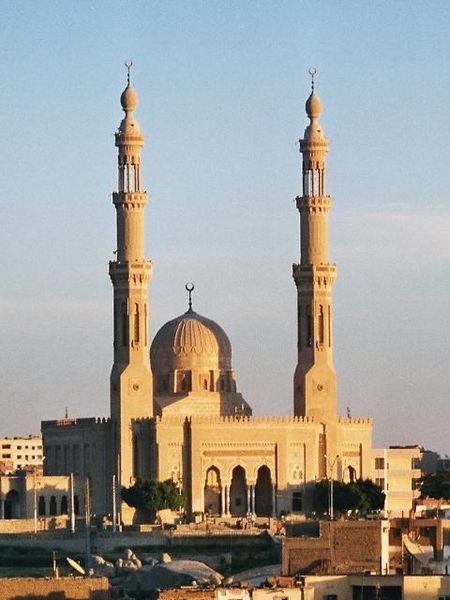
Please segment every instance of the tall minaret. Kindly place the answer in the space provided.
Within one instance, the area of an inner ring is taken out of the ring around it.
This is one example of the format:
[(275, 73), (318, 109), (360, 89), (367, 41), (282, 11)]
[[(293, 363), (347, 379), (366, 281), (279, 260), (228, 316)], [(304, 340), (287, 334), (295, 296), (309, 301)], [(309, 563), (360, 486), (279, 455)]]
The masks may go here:
[(318, 121), (321, 110), (321, 101), (314, 92), (314, 81), (315, 69), (311, 69), (312, 83), (312, 90), (305, 106), (310, 121), (300, 142), (300, 151), (303, 157), (302, 174), (303, 174), (302, 195), (296, 198), (296, 204), (300, 214), (300, 264), (293, 264), (293, 275), (297, 289), (298, 339), (298, 360), (294, 376), (294, 415), (299, 416), (312, 416), (326, 423), (336, 417), (336, 378), (332, 356), (332, 287), (335, 279), (336, 267), (328, 262), (328, 212), (332, 199), (325, 193), (325, 175), (326, 167), (325, 156), (328, 149), (328, 142)]
[(130, 84), (130, 68), (133, 63), (126, 63), (128, 70), (127, 86), (121, 96), (121, 104), (125, 115), (115, 135), (115, 144), (118, 149), (118, 191), (113, 193), (113, 203), (116, 209), (117, 237), (117, 260), (109, 262), (109, 270), (114, 292), (114, 362), (111, 374), (111, 413), (114, 435), (114, 463), (119, 485), (129, 486), (135, 477), (145, 475), (139, 472), (139, 439), (134, 432), (133, 421), (153, 416), (153, 389), (149, 355), (148, 328), (148, 286), (152, 271), (152, 263), (144, 257), (144, 209), (147, 203), (147, 193), (141, 189), (141, 150), (144, 144), (144, 139), (134, 115), (138, 102), (137, 94)]

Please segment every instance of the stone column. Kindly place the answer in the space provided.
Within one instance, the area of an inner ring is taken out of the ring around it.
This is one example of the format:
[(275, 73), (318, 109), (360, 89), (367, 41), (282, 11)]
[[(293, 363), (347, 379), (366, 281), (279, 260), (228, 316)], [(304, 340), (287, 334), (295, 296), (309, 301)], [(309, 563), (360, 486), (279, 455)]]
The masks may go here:
[(252, 512), (256, 513), (256, 509), (255, 494), (255, 485), (252, 485), (251, 488), (251, 498)]
[(222, 485), (221, 490), (221, 516), (225, 516), (226, 512), (226, 486), (224, 485)]
[(225, 516), (230, 516), (230, 489), (229, 485), (226, 485), (225, 488)]
[(252, 512), (252, 501), (251, 503), (252, 498), (252, 494), (251, 493), (253, 485), (247, 485), (247, 512)]

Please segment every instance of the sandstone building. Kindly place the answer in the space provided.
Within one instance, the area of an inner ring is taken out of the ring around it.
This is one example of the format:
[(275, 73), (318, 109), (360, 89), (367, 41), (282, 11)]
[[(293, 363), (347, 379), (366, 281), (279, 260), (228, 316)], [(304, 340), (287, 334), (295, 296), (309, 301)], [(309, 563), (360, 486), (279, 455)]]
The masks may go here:
[[(141, 156), (144, 138), (134, 114), (139, 100), (129, 80), (120, 100), (125, 115), (114, 137), (118, 153), (118, 184), (113, 196), (117, 229), (117, 256), (108, 266), (113, 288), (114, 356), (111, 377), (111, 413), (109, 419), (68, 419), (42, 422), (46, 475), (73, 473), (91, 477), (94, 512), (112, 513), (113, 476), (119, 486), (129, 486), (138, 477), (163, 479), (172, 478), (185, 490), (187, 514), (206, 511), (218, 515), (243, 515), (249, 511), (264, 515), (311, 510), (313, 482), (326, 477), (348, 480), (372, 475), (372, 419), (343, 417), (337, 415), (336, 376), (333, 364), (333, 286), (337, 269), (328, 256), (328, 213), (332, 201), (326, 190), (326, 159), (328, 141), (319, 122), (321, 103), (313, 88), (305, 104), (309, 123), (299, 144), (302, 157), (302, 188), (296, 202), (301, 224), (300, 261), (292, 269), (297, 292), (298, 334), (298, 361), (294, 376), (294, 415), (277, 417), (253, 416), (251, 406), (238, 391), (237, 375), (232, 366), (232, 343), (218, 323), (193, 311), (191, 299), (187, 311), (163, 325), (150, 346), (148, 289), (153, 264), (146, 258), (144, 244), (144, 215), (148, 197), (142, 185)], [(123, 522), (132, 521), (132, 511), (122, 505)]]

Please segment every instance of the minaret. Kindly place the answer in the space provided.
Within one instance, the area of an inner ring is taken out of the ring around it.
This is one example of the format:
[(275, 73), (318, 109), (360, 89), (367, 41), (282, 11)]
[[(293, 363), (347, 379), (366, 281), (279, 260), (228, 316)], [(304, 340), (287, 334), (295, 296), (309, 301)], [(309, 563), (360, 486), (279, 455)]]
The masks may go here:
[(143, 451), (134, 432), (133, 421), (153, 416), (153, 389), (149, 355), (148, 328), (148, 286), (152, 271), (152, 263), (144, 257), (144, 210), (147, 203), (147, 193), (141, 189), (141, 151), (144, 144), (144, 139), (134, 115), (138, 102), (137, 94), (130, 84), (130, 68), (133, 63), (126, 63), (128, 70), (127, 86), (121, 96), (121, 104), (125, 115), (115, 135), (115, 144), (118, 149), (118, 191), (113, 193), (112, 199), (116, 209), (117, 243), (117, 260), (109, 262), (109, 273), (113, 284), (114, 304), (114, 362), (111, 374), (111, 414), (115, 443), (113, 450), (118, 484), (128, 487), (135, 477), (145, 475), (138, 469), (143, 460), (137, 456)]
[(296, 198), (296, 205), (300, 214), (300, 264), (293, 264), (293, 275), (297, 289), (298, 341), (298, 361), (294, 376), (294, 415), (314, 417), (318, 420), (328, 422), (336, 417), (336, 379), (332, 355), (333, 344), (332, 327), (332, 287), (335, 279), (336, 267), (328, 262), (328, 212), (332, 199), (325, 193), (326, 157), (328, 142), (319, 123), (321, 108), (321, 101), (314, 92), (314, 81), (315, 69), (311, 69), (312, 83), (312, 91), (306, 102), (305, 108), (310, 121), (300, 142), (300, 151), (302, 155), (303, 190), (302, 195)]

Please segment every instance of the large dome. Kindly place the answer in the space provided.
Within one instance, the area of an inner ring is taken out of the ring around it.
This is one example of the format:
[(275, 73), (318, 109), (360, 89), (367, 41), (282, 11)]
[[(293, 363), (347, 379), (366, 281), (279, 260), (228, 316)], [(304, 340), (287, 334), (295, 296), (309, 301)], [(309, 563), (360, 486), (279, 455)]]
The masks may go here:
[(231, 369), (231, 344), (224, 330), (214, 321), (200, 315), (190, 309), (185, 313), (163, 325), (154, 338), (150, 351), (152, 368), (157, 371), (161, 367), (181, 369), (191, 368), (200, 364), (217, 369)]
[(200, 415), (233, 416), (237, 414), (251, 415), (251, 409), (237, 390), (235, 374), (232, 368), (232, 353), (230, 341), (223, 329), (214, 321), (197, 314), (190, 307), (187, 312), (163, 325), (154, 338), (150, 351), (151, 365), (153, 373), (155, 405), (162, 415), (173, 414), (185, 416)]

